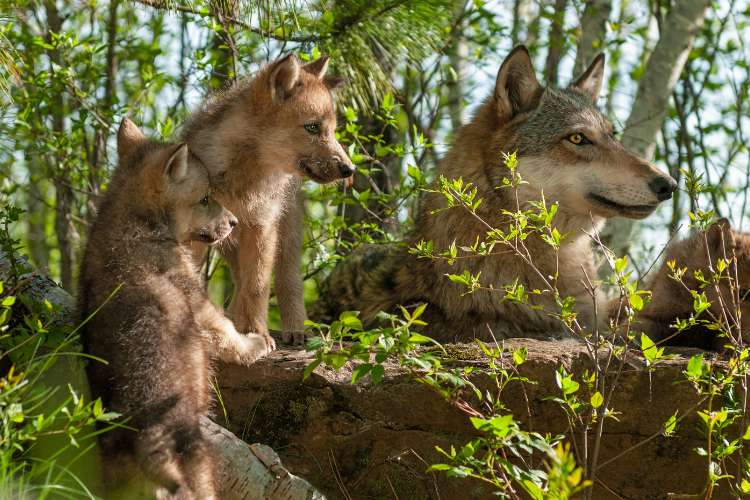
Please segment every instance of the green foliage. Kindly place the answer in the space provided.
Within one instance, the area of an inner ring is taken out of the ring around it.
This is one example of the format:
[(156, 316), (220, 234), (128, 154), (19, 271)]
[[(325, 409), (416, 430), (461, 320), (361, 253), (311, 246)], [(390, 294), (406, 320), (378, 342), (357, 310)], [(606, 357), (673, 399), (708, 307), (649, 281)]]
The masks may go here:
[[(46, 301), (39, 303), (30, 296), (17, 292), (28, 278), (28, 266), (16, 252), (18, 242), (10, 238), (7, 227), (0, 234), (1, 255), (12, 263), (10, 281), (0, 282), (0, 496), (18, 498), (44, 498), (54, 493), (70, 498), (93, 497), (90, 489), (94, 471), (89, 471), (89, 477), (77, 477), (70, 468), (95, 446), (94, 436), (107, 429), (107, 424), (119, 416), (104, 409), (100, 400), (89, 401), (69, 384), (60, 384), (59, 375), (53, 375), (57, 364), (79, 363), (80, 350), (76, 330), (59, 323), (59, 308)], [(20, 210), (4, 203), (0, 208), (0, 221), (8, 222), (18, 220)], [(39, 456), (37, 448), (46, 449), (52, 438), (57, 443), (52, 451)], [(99, 430), (93, 429), (96, 423), (103, 424)]]

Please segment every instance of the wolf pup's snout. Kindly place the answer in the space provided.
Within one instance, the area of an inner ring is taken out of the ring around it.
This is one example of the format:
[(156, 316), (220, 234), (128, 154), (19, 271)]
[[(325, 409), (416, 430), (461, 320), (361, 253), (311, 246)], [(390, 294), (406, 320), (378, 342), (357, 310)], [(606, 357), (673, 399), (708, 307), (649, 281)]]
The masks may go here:
[(649, 187), (656, 196), (660, 202), (671, 198), (673, 193), (677, 187), (677, 182), (670, 176), (658, 176), (649, 183)]
[(339, 157), (335, 157), (334, 160), (337, 166), (342, 178), (346, 178), (351, 177), (354, 173), (356, 168), (351, 162), (347, 160), (343, 160)]

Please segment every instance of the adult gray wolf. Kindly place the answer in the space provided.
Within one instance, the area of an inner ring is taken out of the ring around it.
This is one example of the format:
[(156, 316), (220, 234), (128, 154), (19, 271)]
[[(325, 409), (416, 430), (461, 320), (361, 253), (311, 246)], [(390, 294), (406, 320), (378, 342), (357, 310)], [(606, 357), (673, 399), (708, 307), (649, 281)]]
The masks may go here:
[[(460, 178), (476, 187), (481, 202), (474, 216), (461, 207), (445, 210), (445, 197), (439, 193), (425, 193), (409, 245), (431, 241), (436, 251), (456, 244), (459, 258), (452, 264), (446, 259), (417, 259), (402, 248), (362, 248), (335, 269), (321, 291), (321, 299), (312, 318), (330, 321), (342, 310), (359, 310), (366, 321), (372, 321), (378, 311), (393, 311), (396, 304), (428, 303), (425, 319), (429, 324), (425, 329), (430, 336), (445, 341), (478, 337), (488, 338), (490, 328), (496, 335), (528, 335), (562, 330), (559, 320), (549, 315), (560, 310), (548, 283), (554, 280), (561, 296), (573, 296), (580, 324), (591, 325), (594, 317), (593, 301), (584, 284), (586, 277), (596, 277), (594, 252), (587, 232), (599, 229), (607, 218), (618, 216), (640, 219), (652, 213), (660, 202), (670, 198), (677, 183), (649, 162), (626, 150), (615, 137), (612, 124), (596, 107), (604, 72), (604, 55), (599, 55), (579, 78), (563, 89), (542, 86), (538, 83), (527, 48), (518, 46), (506, 57), (498, 72), (494, 91), (481, 105), (470, 122), (457, 131), (450, 150), (438, 166), (436, 173), (450, 179)], [(491, 255), (476, 257), (460, 250), (484, 239), (490, 227), (507, 229), (510, 219), (504, 212), (529, 209), (542, 198), (560, 205), (552, 224), (566, 236), (558, 252), (534, 235), (523, 242), (533, 265), (506, 246), (497, 245)], [(498, 288), (515, 281), (529, 291), (538, 290), (542, 293), (531, 296), (532, 307), (511, 303)], [(465, 271), (480, 275), (482, 284), (496, 291), (481, 289), (465, 295), (466, 288), (449, 280), (445, 274), (460, 274)], [(510, 174), (504, 163), (504, 154), (517, 153), (517, 172), (525, 182), (515, 190), (500, 187)]]

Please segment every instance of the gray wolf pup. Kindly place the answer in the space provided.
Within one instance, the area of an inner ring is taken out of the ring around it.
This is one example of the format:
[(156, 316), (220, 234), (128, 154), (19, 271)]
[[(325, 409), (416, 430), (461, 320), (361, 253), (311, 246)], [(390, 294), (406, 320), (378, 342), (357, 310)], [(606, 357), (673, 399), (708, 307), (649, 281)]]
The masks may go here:
[(100, 438), (107, 498), (150, 498), (215, 499), (212, 456), (200, 433), (199, 420), (209, 412), (209, 356), (212, 351), (224, 360), (250, 363), (273, 349), (261, 335), (239, 335), (232, 323), (208, 300), (189, 247), (192, 240), (214, 245), (226, 238), (237, 223), (236, 217), (214, 200), (207, 171), (198, 163), (188, 161), (190, 153), (186, 144), (162, 144), (146, 139), (132, 122), (125, 119), (118, 133), (118, 167), (90, 232), (81, 269), (78, 309), (81, 320), (93, 315), (82, 331), (85, 352), (107, 362), (90, 361), (87, 371), (94, 397), (101, 397), (106, 408), (122, 414), (134, 430), (118, 429), (103, 434)]
[[(669, 345), (685, 346), (719, 350), (731, 340), (718, 336), (716, 330), (709, 329), (705, 324), (698, 324), (678, 333), (672, 326), (677, 319), (685, 320), (694, 315), (693, 298), (689, 290), (704, 292), (711, 305), (699, 318), (719, 322), (735, 335), (739, 332), (746, 344), (750, 330), (750, 235), (733, 231), (727, 219), (720, 219), (705, 232), (698, 232), (683, 240), (670, 245), (662, 265), (648, 286), (652, 293), (652, 299), (638, 317), (639, 325), (654, 341)], [(693, 273), (698, 270), (709, 279), (716, 270), (717, 259), (731, 260), (736, 257), (736, 265), (729, 263), (717, 287), (713, 285), (703, 286)], [(688, 268), (683, 277), (684, 285), (670, 277), (671, 273), (668, 263), (673, 260), (678, 268)]]
[[(426, 317), (428, 334), (440, 340), (488, 337), (488, 327), (497, 335), (547, 334), (561, 329), (558, 321), (547, 314), (558, 310), (553, 295), (540, 277), (557, 275), (557, 286), (562, 296), (574, 296), (579, 319), (585, 326), (593, 321), (592, 301), (583, 285), (584, 271), (593, 279), (596, 275), (593, 249), (586, 231), (600, 228), (607, 218), (618, 216), (640, 219), (652, 213), (659, 203), (671, 197), (676, 182), (647, 161), (626, 150), (613, 134), (613, 125), (595, 106), (603, 80), (604, 56), (599, 55), (581, 77), (564, 89), (543, 87), (537, 80), (528, 51), (521, 45), (509, 54), (499, 69), (494, 91), (479, 108), (471, 121), (457, 131), (450, 150), (436, 171), (449, 179), (461, 178), (476, 187), (483, 201), (477, 211), (481, 221), (462, 208), (445, 209), (444, 195), (428, 192), (422, 201), (410, 244), (430, 240), (436, 249), (447, 249), (454, 242), (459, 249), (484, 238), (489, 227), (507, 228), (511, 219), (502, 212), (531, 208), (531, 202), (543, 199), (560, 204), (553, 224), (566, 236), (558, 254), (538, 237), (530, 237), (524, 242), (540, 275), (522, 259), (500, 244), (492, 256), (459, 258), (452, 266), (445, 260), (418, 259), (399, 249), (379, 250), (380, 256), (366, 255), (372, 250), (362, 249), (353, 260), (335, 269), (323, 290), (320, 319), (328, 320), (344, 309), (361, 310), (365, 320), (371, 320), (378, 311), (391, 311), (396, 304), (428, 303)], [(543, 291), (532, 299), (541, 309), (522, 306), (503, 300), (503, 293), (481, 290), (462, 295), (466, 288), (450, 281), (445, 275), (465, 272), (481, 273), (481, 283), (499, 288), (516, 280), (528, 290)], [(504, 153), (517, 152), (518, 174), (525, 180), (516, 194), (508, 188), (499, 188), (510, 173), (504, 165)]]
[[(267, 316), (272, 272), (275, 266), (275, 286), (282, 319), (285, 341), (300, 338), (306, 317), (300, 268), (302, 236), (302, 208), (295, 200), (300, 181), (306, 177), (323, 184), (352, 176), (355, 168), (335, 136), (336, 120), (332, 90), (342, 83), (340, 79), (326, 75), (329, 59), (325, 57), (304, 65), (292, 54), (265, 67), (254, 77), (241, 80), (224, 93), (213, 98), (190, 117), (183, 130), (183, 139), (207, 167), (216, 187), (216, 198), (237, 216), (240, 223), (220, 249), (231, 269), (235, 292), (227, 312), (239, 330), (268, 335)], [(203, 254), (199, 244), (196, 253)]]

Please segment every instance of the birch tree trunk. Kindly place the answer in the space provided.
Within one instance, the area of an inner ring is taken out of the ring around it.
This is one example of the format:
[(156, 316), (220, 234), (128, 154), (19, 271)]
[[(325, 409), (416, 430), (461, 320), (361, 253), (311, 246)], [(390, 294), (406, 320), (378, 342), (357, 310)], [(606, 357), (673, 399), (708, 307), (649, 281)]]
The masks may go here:
[(576, 77), (584, 72), (587, 67), (593, 60), (596, 55), (602, 50), (603, 44), (606, 34), (606, 27), (612, 8), (612, 4), (611, 0), (586, 0), (584, 13), (581, 19), (581, 33), (578, 40), (577, 51), (573, 75)]
[(552, 18), (549, 32), (548, 51), (545, 64), (544, 77), (547, 84), (551, 86), (557, 86), (559, 77), (559, 62), (563, 55), (565, 44), (564, 28), (565, 20), (565, 12), (568, 4), (567, 0), (554, 0), (554, 14)]
[[(668, 110), (669, 100), (685, 64), (693, 42), (703, 23), (706, 10), (711, 2), (707, 0), (681, 0), (673, 5), (662, 25), (660, 37), (649, 58), (643, 75), (638, 84), (637, 93), (627, 120), (622, 141), (626, 147), (648, 159), (653, 157), (657, 136)], [(603, 232), (604, 240), (617, 255), (623, 255), (629, 251), (631, 238), (635, 224), (635, 220), (618, 218), (610, 221)]]

